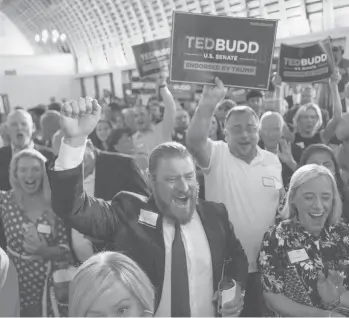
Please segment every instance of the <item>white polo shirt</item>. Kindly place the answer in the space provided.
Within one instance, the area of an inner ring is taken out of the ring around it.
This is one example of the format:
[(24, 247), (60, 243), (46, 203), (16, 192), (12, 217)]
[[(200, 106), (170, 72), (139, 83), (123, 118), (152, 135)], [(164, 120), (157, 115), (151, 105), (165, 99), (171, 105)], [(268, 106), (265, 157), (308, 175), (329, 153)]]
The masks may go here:
[(275, 224), (276, 211), (279, 201), (279, 192), (283, 185), (281, 173), (282, 167), (280, 161), (276, 155), (257, 147), (257, 155), (251, 163), (249, 164), (232, 155), (226, 143), (222, 141), (212, 142), (212, 150), (209, 167), (203, 170), (205, 174), (205, 190), (206, 200), (225, 204), (228, 211), (230, 221), (234, 226), (234, 230), (244, 249), (249, 261), (249, 273), (257, 272), (257, 259), (260, 249), (263, 237), (269, 226)]

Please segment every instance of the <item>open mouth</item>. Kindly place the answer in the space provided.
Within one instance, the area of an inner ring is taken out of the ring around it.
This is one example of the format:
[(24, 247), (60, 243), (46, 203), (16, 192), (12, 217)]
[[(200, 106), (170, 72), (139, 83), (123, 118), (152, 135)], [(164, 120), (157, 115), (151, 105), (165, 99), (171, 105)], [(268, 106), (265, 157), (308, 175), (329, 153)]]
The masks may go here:
[(324, 213), (309, 213), (310, 217), (315, 220), (321, 219), (323, 217)]
[(189, 196), (178, 196), (173, 199), (173, 201), (175, 204), (177, 206), (181, 208), (187, 207), (189, 204)]
[(24, 138), (24, 134), (22, 133), (17, 133), (16, 137), (19, 139), (20, 139)]
[(240, 146), (245, 148), (246, 147), (250, 146), (250, 142), (240, 142), (239, 145)]
[(36, 184), (36, 181), (25, 181), (26, 187), (31, 189), (35, 188)]

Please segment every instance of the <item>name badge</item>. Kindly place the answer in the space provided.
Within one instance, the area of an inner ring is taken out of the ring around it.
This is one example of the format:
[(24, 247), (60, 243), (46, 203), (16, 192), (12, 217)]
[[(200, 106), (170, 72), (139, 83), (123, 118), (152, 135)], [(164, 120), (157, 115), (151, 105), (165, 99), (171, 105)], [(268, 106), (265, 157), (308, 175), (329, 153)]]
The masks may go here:
[(139, 223), (155, 228), (156, 226), (157, 220), (159, 215), (153, 212), (141, 209), (139, 217), (138, 222)]
[(44, 224), (38, 224), (37, 229), (38, 232), (42, 234), (50, 235), (51, 233), (51, 226)]
[(275, 184), (274, 179), (267, 177), (262, 177), (263, 186), (268, 187), (270, 187), (275, 188)]
[(309, 259), (309, 257), (305, 249), (298, 249), (300, 250), (295, 250), (288, 252), (288, 256), (291, 264), (293, 264), (301, 262)]

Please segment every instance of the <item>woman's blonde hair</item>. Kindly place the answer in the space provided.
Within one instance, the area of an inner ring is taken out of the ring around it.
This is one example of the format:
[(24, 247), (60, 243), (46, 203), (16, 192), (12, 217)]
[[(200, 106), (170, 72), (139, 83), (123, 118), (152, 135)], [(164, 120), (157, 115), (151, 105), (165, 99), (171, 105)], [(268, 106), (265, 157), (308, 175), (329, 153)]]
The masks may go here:
[(69, 317), (85, 317), (89, 309), (93, 303), (100, 295), (113, 286), (116, 281), (121, 282), (139, 301), (145, 311), (154, 312), (154, 289), (148, 277), (136, 263), (128, 257), (120, 253), (114, 252), (102, 252), (91, 257), (81, 265), (70, 284), (69, 293)]
[(20, 207), (23, 207), (23, 199), (24, 193), (19, 181), (17, 173), (18, 167), (18, 163), (21, 158), (28, 157), (33, 158), (39, 161), (43, 174), (43, 178), (42, 182), (41, 187), (44, 203), (51, 206), (51, 191), (49, 182), (46, 171), (45, 164), (47, 160), (40, 152), (34, 149), (25, 149), (16, 154), (12, 159), (10, 165), (10, 183), (15, 195), (17, 202)]
[(283, 219), (290, 219), (295, 217), (299, 214), (293, 202), (298, 191), (300, 186), (311, 180), (324, 176), (330, 180), (332, 188), (333, 193), (333, 197), (332, 210), (331, 210), (327, 220), (328, 225), (332, 225), (341, 220), (342, 212), (342, 201), (338, 190), (336, 181), (330, 170), (325, 167), (319, 165), (313, 164), (309, 164), (301, 167), (294, 173), (291, 179), (286, 201), (284, 208), (281, 214)]
[(313, 109), (316, 113), (318, 117), (318, 121), (314, 128), (314, 132), (317, 132), (320, 128), (322, 126), (323, 122), (322, 114), (320, 108), (317, 104), (311, 103), (303, 105), (299, 108), (294, 117), (293, 122), (294, 130), (295, 132), (299, 132), (299, 122), (301, 117), (304, 116), (308, 109)]

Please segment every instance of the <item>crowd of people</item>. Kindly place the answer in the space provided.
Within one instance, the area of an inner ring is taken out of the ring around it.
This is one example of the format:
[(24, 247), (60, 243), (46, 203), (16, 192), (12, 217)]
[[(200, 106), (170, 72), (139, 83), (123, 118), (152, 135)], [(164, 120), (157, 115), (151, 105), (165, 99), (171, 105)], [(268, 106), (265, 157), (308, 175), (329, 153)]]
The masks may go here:
[[(28, 110), (18, 107), (9, 114), (1, 127), (0, 170), (0, 316), (46, 317), (71, 316), (186, 317), (241, 316), (245, 317), (284, 316), (306, 317), (345, 316), (349, 314), (349, 115), (346, 111), (346, 100), (349, 96), (349, 68), (342, 68), (342, 48), (333, 48), (338, 66), (327, 83), (290, 85), (274, 74), (268, 101), (264, 92), (253, 90), (248, 91), (243, 105), (228, 97), (224, 83), (217, 77), (213, 86), (204, 86), (199, 103), (194, 111), (173, 98), (164, 78), (159, 79), (158, 88), (162, 101), (151, 98), (148, 104), (125, 105), (119, 101), (109, 103), (88, 97), (63, 103), (52, 103), (48, 107), (40, 106)], [(222, 301), (222, 280), (235, 283), (235, 293), (226, 301)]]

